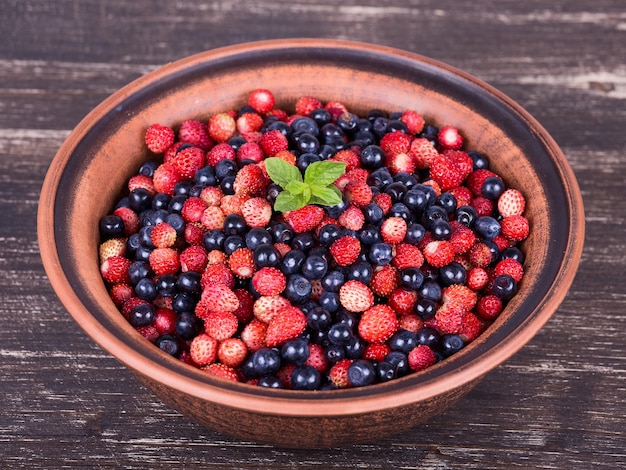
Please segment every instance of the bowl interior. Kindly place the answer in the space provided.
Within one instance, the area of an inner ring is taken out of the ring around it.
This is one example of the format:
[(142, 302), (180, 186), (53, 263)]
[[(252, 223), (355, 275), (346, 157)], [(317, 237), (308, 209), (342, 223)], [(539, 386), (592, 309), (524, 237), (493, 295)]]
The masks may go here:
[[(74, 318), (97, 343), (132, 369), (197, 396), (274, 413), (320, 413), (314, 406), (303, 410), (302, 403), (323, 402), (326, 411), (350, 413), (355, 397), (371, 397), (371, 407), (388, 407), (417, 400), (476, 379), (511, 356), (531, 338), (557, 308), (573, 279), (582, 248), (583, 232), (582, 202), (575, 178), (560, 150), (539, 124), (508, 98), (471, 76), (422, 56), (372, 45), (318, 40), (289, 40), (247, 44), (207, 52), (168, 65), (133, 82), (106, 100), (83, 120), (60, 149), (51, 166), (42, 191), (39, 218), (39, 238), (44, 265), (56, 292)], [(387, 111), (415, 109), (436, 125), (451, 124), (460, 128), (467, 141), (467, 148), (487, 154), (493, 167), (511, 187), (519, 188), (526, 196), (531, 235), (525, 242), (525, 277), (516, 296), (489, 330), (463, 351), (426, 371), (384, 384), (359, 389), (314, 393), (269, 390), (217, 380), (182, 364), (141, 339), (113, 305), (101, 279), (97, 259), (99, 218), (110, 212), (127, 180), (147, 156), (142, 137), (148, 125), (156, 122), (175, 127), (185, 119), (208, 118), (212, 113), (244, 105), (248, 92), (256, 88), (270, 88), (279, 100), (277, 106), (289, 109), (300, 95), (313, 95), (324, 101), (341, 100), (353, 111), (362, 113), (375, 107)]]

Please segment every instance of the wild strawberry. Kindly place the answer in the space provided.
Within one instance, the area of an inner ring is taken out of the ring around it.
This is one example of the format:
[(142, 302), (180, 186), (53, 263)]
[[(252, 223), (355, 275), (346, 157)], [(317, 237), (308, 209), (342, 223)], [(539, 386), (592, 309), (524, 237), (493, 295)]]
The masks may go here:
[(494, 202), (488, 199), (481, 196), (478, 196), (473, 199), (471, 203), (471, 207), (472, 207), (476, 210), (478, 217), (484, 216), (488, 216), (492, 214), (494, 206)]
[(264, 89), (256, 89), (251, 91), (248, 97), (248, 105), (252, 107), (254, 110), (260, 114), (265, 114), (271, 112), (275, 105), (275, 100), (274, 96), (271, 91)]
[(520, 216), (524, 213), (526, 205), (525, 199), (522, 193), (515, 189), (509, 188), (502, 193), (498, 199), (497, 206), (498, 211), (503, 218), (511, 216)]
[(391, 348), (387, 344), (383, 343), (369, 343), (365, 348), (363, 353), (362, 358), (371, 360), (372, 361), (380, 362), (384, 360), (385, 356), (390, 352), (391, 352)]
[(183, 143), (188, 143), (204, 151), (206, 151), (212, 147), (213, 143), (211, 139), (206, 125), (203, 121), (195, 120), (186, 120), (181, 123), (179, 130), (179, 141)]
[(110, 284), (129, 283), (130, 281), (128, 272), (131, 264), (131, 261), (122, 256), (110, 256), (105, 259), (100, 266), (100, 271), (103, 278)]
[(158, 153), (164, 153), (174, 142), (175, 138), (175, 134), (173, 130), (166, 126), (158, 124), (153, 124), (146, 130), (145, 137), (145, 141), (146, 145), (151, 152)]
[(269, 180), (265, 175), (260, 167), (256, 164), (249, 164), (239, 170), (235, 178), (233, 186), (235, 193), (242, 193), (247, 194), (253, 197), (262, 195), (269, 184)]
[(238, 288), (233, 290), (239, 301), (239, 305), (237, 309), (232, 312), (241, 324), (245, 324), (251, 320), (253, 316), (253, 308), (254, 298), (250, 292), (243, 288)]
[(173, 246), (176, 241), (177, 237), (176, 230), (172, 226), (165, 222), (161, 222), (154, 226), (151, 232), (151, 240), (155, 247), (160, 248), (167, 248)]
[(287, 138), (280, 130), (275, 129), (265, 132), (262, 136), (259, 145), (267, 157), (271, 157), (282, 151), (287, 150), (289, 145)]
[(220, 161), (225, 160), (236, 160), (236, 153), (232, 146), (225, 142), (222, 142), (212, 147), (208, 152), (206, 156), (206, 161), (209, 165), (216, 166)]
[(235, 135), (236, 127), (236, 123), (233, 117), (226, 113), (219, 113), (214, 115), (209, 119), (208, 128), (209, 136), (215, 141), (219, 143), (225, 142)]
[(421, 114), (412, 110), (408, 110), (403, 112), (400, 118), (401, 121), (404, 122), (407, 127), (408, 132), (413, 135), (418, 134), (421, 132), (425, 124), (425, 120)]
[(178, 315), (176, 312), (169, 308), (157, 308), (155, 312), (154, 322), (153, 324), (157, 330), (160, 335), (169, 334), (175, 333), (176, 327), (176, 319)]
[(463, 182), (464, 174), (454, 160), (448, 156), (444, 155), (440, 155), (431, 162), (430, 169), (431, 178), (439, 185), (442, 191), (446, 191), (452, 188), (459, 186)]
[(298, 98), (295, 104), (295, 109), (296, 113), (304, 116), (308, 116), (312, 112), (318, 109), (323, 108), (323, 103), (318, 99), (314, 97), (310, 96), (303, 96)]
[(477, 238), (474, 232), (468, 227), (456, 221), (452, 221), (450, 224), (451, 230), (451, 237), (449, 240), (456, 255), (463, 254), (469, 251), (477, 242)]
[(203, 319), (205, 332), (210, 336), (214, 338), (218, 341), (223, 341), (233, 336), (238, 328), (238, 320), (233, 313), (220, 311), (213, 311)]
[(234, 368), (239, 367), (245, 360), (248, 353), (248, 349), (243, 341), (239, 338), (231, 337), (220, 342), (217, 351), (217, 355), (221, 363)]
[(476, 307), (476, 313), (482, 318), (489, 321), (494, 320), (501, 313), (503, 306), (502, 300), (498, 297), (494, 295), (486, 295), (479, 300)]
[(411, 174), (416, 170), (416, 164), (414, 158), (406, 152), (400, 152), (395, 154), (388, 156), (386, 160), (386, 164), (390, 171), (392, 175), (395, 175), (403, 172)]
[(437, 362), (437, 358), (435, 354), (430, 347), (420, 344), (409, 352), (408, 357), (408, 363), (410, 368), (414, 371), (420, 371), (425, 369), (431, 366)]
[(278, 119), (279, 121), (286, 122), (288, 118), (288, 114), (285, 110), (276, 108), (274, 108), (267, 113), (267, 117), (273, 117)]
[(469, 311), (473, 309), (478, 299), (477, 294), (467, 286), (459, 284), (454, 284), (444, 288), (442, 292), (442, 303), (451, 302), (459, 303), (465, 310)]
[(366, 285), (359, 281), (353, 280), (349, 280), (341, 286), (339, 293), (341, 305), (347, 310), (351, 312), (363, 312), (372, 306), (374, 302), (374, 297), (372, 292)]
[(208, 230), (223, 230), (225, 219), (226, 217), (223, 212), (219, 207), (208, 206), (203, 213), (201, 221), (202, 225)]
[(396, 331), (398, 326), (398, 322), (396, 314), (392, 308), (383, 304), (378, 304), (366, 310), (362, 315), (358, 325), (358, 332), (360, 337), (371, 343), (382, 343), (388, 340)]
[(252, 284), (257, 292), (261, 295), (270, 296), (279, 294), (283, 292), (286, 286), (286, 277), (279, 269), (272, 267), (263, 267), (252, 276)]
[(253, 308), (253, 312), (254, 316), (265, 323), (269, 323), (274, 316), (283, 310), (291, 306), (291, 303), (285, 298), (279, 295), (273, 295), (269, 296), (260, 296), (254, 301)]
[(101, 263), (108, 258), (112, 256), (119, 256), (124, 257), (126, 253), (126, 239), (122, 238), (114, 238), (103, 241), (103, 243), (99, 245), (99, 258)]
[(375, 271), (369, 285), (374, 294), (384, 297), (388, 297), (398, 287), (398, 270), (389, 265), (385, 265)]
[(312, 205), (308, 205), (299, 209), (288, 212), (284, 214), (285, 219), (296, 233), (301, 233), (312, 230), (320, 223), (324, 216), (324, 209), (318, 206)]
[(466, 206), (471, 204), (473, 196), (471, 191), (465, 186), (460, 186), (458, 187), (449, 189), (448, 192), (453, 195), (457, 203), (457, 207)]
[(472, 267), (467, 273), (467, 286), (471, 289), (477, 292), (485, 288), (489, 280), (489, 276), (487, 272), (484, 268), (478, 267)]
[(463, 176), (463, 179), (465, 179), (472, 173), (473, 169), (473, 161), (471, 157), (468, 153), (458, 150), (447, 149), (442, 152), (445, 156), (452, 159), (456, 163), (457, 167)]
[(119, 307), (123, 305), (127, 300), (134, 296), (134, 289), (129, 284), (120, 283), (112, 286), (110, 290), (109, 289), (109, 294), (114, 303)]
[(466, 186), (470, 189), (474, 196), (482, 196), (482, 188), (485, 180), (490, 177), (497, 176), (496, 174), (489, 170), (485, 169), (477, 169), (472, 172), (467, 178), (466, 182)]
[(450, 149), (457, 150), (461, 148), (463, 144), (463, 138), (457, 128), (452, 126), (445, 126), (440, 129), (438, 136), (438, 141), (439, 145), (445, 149)]
[(203, 188), (199, 196), (202, 201), (208, 206), (219, 206), (222, 198), (224, 195), (220, 187), (218, 186), (208, 186)]
[(164, 163), (155, 169), (153, 176), (154, 187), (156, 192), (163, 193), (172, 196), (174, 195), (174, 189), (177, 183), (184, 179), (178, 173), (172, 165), (168, 163)]
[(523, 277), (524, 271), (522, 264), (518, 261), (509, 257), (498, 262), (495, 267), (494, 272), (494, 276), (497, 276), (505, 274), (511, 276), (515, 281), (519, 283)]
[(288, 150), (283, 150), (274, 155), (275, 158), (279, 158), (294, 166), (296, 165), (296, 157), (292, 151)]
[(387, 157), (402, 153), (406, 154), (409, 151), (411, 143), (411, 137), (403, 132), (396, 131), (394, 132), (390, 132), (384, 135), (380, 141), (380, 146)]
[(154, 196), (156, 192), (154, 188), (154, 184), (152, 179), (150, 176), (139, 174), (131, 177), (128, 182), (128, 188), (129, 192), (139, 188), (145, 189), (149, 192), (150, 196)]
[(192, 340), (190, 344), (190, 354), (193, 361), (200, 366), (205, 366), (212, 363), (216, 360), (217, 356), (218, 342), (206, 333), (201, 333)]
[(234, 275), (241, 279), (249, 279), (254, 275), (255, 268), (252, 250), (246, 247), (242, 247), (235, 250), (228, 258), (228, 264), (230, 269)]
[(364, 214), (359, 208), (352, 204), (350, 204), (338, 218), (340, 225), (350, 230), (360, 230), (363, 226), (365, 222)]
[(433, 179), (429, 179), (422, 182), (423, 185), (428, 186), (432, 188), (434, 192), (436, 197), (440, 196), (442, 192), (441, 186)]
[(384, 220), (381, 225), (380, 230), (381, 235), (384, 241), (391, 244), (396, 244), (401, 243), (404, 239), (406, 235), (407, 229), (407, 225), (404, 219), (400, 217), (394, 216), (395, 217), (390, 217)]
[(288, 307), (280, 312), (280, 314), (274, 316), (269, 322), (265, 338), (265, 342), (268, 347), (275, 347), (283, 344), (288, 340), (296, 337), (302, 333), (307, 325), (306, 315), (298, 307)]
[(263, 124), (263, 118), (259, 114), (255, 113), (243, 113), (236, 121), (236, 126), (238, 131), (243, 134), (251, 132), (255, 132), (260, 130)]
[(313, 367), (321, 373), (325, 373), (328, 369), (328, 363), (325, 357), (324, 350), (323, 346), (312, 342), (309, 346), (309, 358), (305, 362), (305, 364)]
[(338, 189), (343, 193), (345, 190), (347, 186), (351, 181), (347, 174), (343, 174), (333, 182), (334, 186)]
[(242, 216), (242, 211), (243, 205), (246, 201), (250, 199), (249, 194), (240, 192), (232, 195), (227, 195), (223, 196), (220, 202), (220, 208), (226, 217), (233, 214)]
[(139, 230), (139, 218), (136, 212), (131, 209), (127, 207), (119, 207), (113, 211), (113, 215), (115, 215), (121, 218), (123, 222), (124, 226), (124, 233), (127, 237), (135, 233)]
[(367, 206), (372, 200), (372, 190), (370, 186), (364, 182), (350, 181), (344, 189), (344, 194), (347, 201), (355, 205), (360, 208)]
[(287, 252), (291, 251), (291, 246), (285, 243), (275, 243), (273, 246), (278, 252), (282, 260)]
[(267, 329), (267, 325), (266, 323), (256, 319), (252, 319), (243, 329), (240, 336), (242, 340), (250, 352), (254, 352), (266, 346), (265, 339)]
[(465, 315), (467, 311), (460, 303), (448, 302), (440, 306), (437, 310), (435, 317), (439, 329), (442, 334), (455, 334), (459, 332)]
[(222, 363), (213, 363), (201, 368), (201, 370), (208, 374), (219, 378), (236, 382), (239, 382), (239, 376), (234, 368)]
[(178, 141), (176, 141), (167, 149), (163, 155), (163, 162), (161, 163), (167, 163), (169, 164), (171, 162), (178, 151), (183, 145), (187, 145), (186, 143)]
[(398, 315), (406, 315), (412, 313), (419, 296), (416, 291), (400, 288), (398, 288), (393, 291), (389, 297), (388, 304)]
[(359, 167), (360, 165), (360, 157), (353, 150), (345, 149), (339, 151), (332, 157), (327, 160), (331, 161), (342, 162), (346, 164), (346, 173), (347, 173)]
[(160, 336), (156, 328), (152, 324), (147, 326), (139, 327), (135, 327), (135, 330), (143, 336), (147, 340), (152, 343), (155, 343), (159, 336)]
[[(211, 265), (218, 264), (222, 264), (227, 265), (227, 255), (223, 251), (216, 249), (207, 252), (207, 268)], [(227, 266), (226, 269), (230, 272)]]
[(390, 211), (393, 204), (392, 200), (390, 195), (386, 193), (380, 193), (373, 196), (373, 202), (379, 205), (383, 211), (383, 214), (386, 215)]
[(186, 178), (192, 178), (198, 170), (205, 165), (205, 154), (203, 150), (198, 147), (191, 146), (179, 151), (171, 161), (170, 163), (174, 168), (178, 174)]
[(525, 239), (529, 236), (529, 222), (524, 216), (518, 215), (514, 215), (503, 218), (500, 222), (501, 228), (501, 235), (508, 240), (514, 243), (519, 242)]
[(204, 200), (199, 197), (194, 196), (186, 199), (183, 205), (181, 212), (182, 217), (184, 218), (186, 222), (200, 222), (204, 211), (208, 205)]
[(430, 141), (425, 138), (417, 138), (412, 140), (409, 151), (409, 153), (413, 158), (418, 169), (426, 169), (430, 167), (435, 158), (439, 157), (439, 153)]
[[(133, 309), (139, 305), (148, 304), (148, 302), (144, 300), (137, 298), (139, 297), (132, 296), (123, 303), (121, 310), (122, 315), (128, 320), (131, 313)], [(134, 295), (134, 290), (133, 293)]]
[(485, 323), (478, 316), (471, 312), (467, 312), (463, 319), (463, 322), (460, 328), (458, 333), (466, 344), (471, 342), (477, 338), (481, 334), (485, 327)]
[(272, 207), (267, 200), (263, 198), (256, 197), (247, 200), (242, 206), (241, 211), (246, 224), (251, 228), (264, 228), (268, 226), (272, 215)]
[(452, 262), (455, 253), (452, 245), (449, 241), (443, 240), (436, 240), (427, 244), (423, 251), (423, 254), (427, 262), (433, 267), (440, 268)]
[(360, 255), (361, 247), (360, 241), (356, 238), (349, 236), (343, 236), (332, 243), (329, 250), (335, 261), (340, 266), (347, 266), (355, 262)]
[(249, 141), (239, 147), (237, 151), (236, 158), (237, 162), (241, 164), (242, 162), (246, 161), (250, 161), (258, 164), (265, 159), (265, 155), (262, 149), (258, 143)]
[(204, 234), (206, 233), (207, 229), (203, 226), (201, 222), (190, 222), (185, 225), (184, 234), (184, 238), (185, 242), (189, 245), (202, 245), (203, 241)]
[(197, 245), (191, 245), (186, 248), (180, 253), (179, 258), (182, 272), (192, 271), (200, 273), (203, 273), (207, 265), (207, 253), (204, 247)]
[(424, 327), (424, 323), (422, 319), (418, 316), (410, 313), (399, 316), (398, 321), (398, 328), (407, 330), (416, 333)]
[(324, 108), (331, 113), (331, 120), (336, 121), (338, 117), (345, 113), (349, 112), (345, 104), (339, 101), (330, 101), (325, 104)]
[(342, 359), (336, 363), (332, 366), (329, 372), (329, 377), (330, 381), (335, 387), (340, 388), (350, 388), (352, 385), (348, 378), (348, 369), (353, 360), (349, 359)]
[(484, 243), (477, 243), (470, 249), (469, 254), (469, 259), (471, 264), (475, 267), (484, 268), (488, 266), (492, 263), (493, 259), (493, 254), (490, 248)]
[(196, 315), (201, 318), (205, 317), (207, 312), (214, 311), (235, 312), (239, 306), (239, 300), (238, 298), (231, 288), (223, 284), (205, 285), (201, 297), (196, 307)]
[(348, 178), (351, 183), (359, 183), (363, 184), (367, 182), (367, 179), (370, 173), (364, 168), (359, 168), (357, 167), (346, 172), (345, 174)]
[(157, 276), (162, 276), (168, 274), (175, 274), (180, 268), (180, 261), (178, 253), (174, 248), (156, 248), (149, 254), (149, 265)]

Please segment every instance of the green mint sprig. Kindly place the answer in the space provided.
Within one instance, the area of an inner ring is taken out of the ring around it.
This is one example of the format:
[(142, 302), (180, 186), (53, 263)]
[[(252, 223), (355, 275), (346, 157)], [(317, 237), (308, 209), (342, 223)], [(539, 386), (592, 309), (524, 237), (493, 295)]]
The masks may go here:
[(323, 161), (310, 164), (305, 170), (304, 179), (298, 168), (279, 158), (274, 157), (265, 159), (265, 167), (272, 181), (280, 186), (283, 190), (278, 196), (274, 204), (274, 211), (285, 212), (295, 210), (310, 204), (332, 206), (338, 204), (342, 201), (342, 195), (339, 189), (332, 184), (345, 173), (346, 164), (342, 162)]

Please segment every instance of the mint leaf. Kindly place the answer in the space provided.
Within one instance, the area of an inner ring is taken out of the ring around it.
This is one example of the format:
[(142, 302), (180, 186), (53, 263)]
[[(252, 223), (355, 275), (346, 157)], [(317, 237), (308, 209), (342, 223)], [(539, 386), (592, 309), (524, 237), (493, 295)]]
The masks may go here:
[(290, 193), (287, 191), (282, 191), (277, 197), (274, 204), (274, 211), (285, 212), (298, 209), (305, 206), (307, 202), (304, 199), (303, 195), (299, 194), (295, 195)]
[(322, 205), (333, 206), (340, 203), (342, 199), (341, 193), (337, 187), (331, 185), (327, 187), (313, 186), (311, 189), (311, 197), (310, 202)]
[(309, 165), (305, 171), (304, 182), (310, 185), (321, 186), (323, 187), (331, 184), (345, 173), (346, 165), (344, 162), (324, 161), (320, 162), (315, 162)]
[(273, 181), (284, 189), (292, 181), (303, 182), (301, 171), (298, 168), (277, 157), (272, 157), (265, 159), (265, 167), (267, 172), (272, 180)]
[(297, 181), (293, 180), (288, 183), (284, 188), (285, 190), (294, 195), (300, 194), (304, 194), (305, 188), (309, 186), (301, 181)]

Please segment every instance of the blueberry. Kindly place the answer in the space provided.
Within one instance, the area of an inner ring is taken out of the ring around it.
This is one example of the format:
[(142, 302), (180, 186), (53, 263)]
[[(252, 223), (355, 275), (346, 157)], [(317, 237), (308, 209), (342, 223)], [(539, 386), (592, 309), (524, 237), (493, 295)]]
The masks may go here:
[(322, 160), (326, 160), (326, 159), (330, 158), (336, 154), (336, 149), (333, 147), (327, 144), (322, 144), (318, 152), (318, 154)]
[(466, 269), (460, 263), (456, 262), (452, 262), (447, 265), (439, 269), (439, 278), (441, 283), (444, 287), (449, 286), (455, 284), (465, 284), (467, 277)]
[(329, 344), (324, 350), (324, 355), (329, 364), (333, 365), (346, 357), (346, 352), (344, 347), (339, 345)]
[(420, 298), (414, 305), (414, 313), (418, 315), (422, 320), (427, 320), (433, 317), (437, 310), (437, 306), (435, 302), (429, 299), (424, 298)]
[(375, 170), (383, 166), (384, 160), (384, 153), (380, 147), (376, 145), (369, 145), (362, 149), (360, 156), (360, 162), (362, 167), (371, 170)]
[(232, 235), (225, 237), (223, 249), (224, 253), (229, 256), (235, 251), (240, 248), (246, 247), (245, 242), (242, 236), (238, 235)]
[(505, 190), (505, 185), (503, 181), (500, 177), (496, 176), (491, 176), (486, 178), (481, 188), (481, 192), (482, 196), (489, 200), (496, 201)]
[(150, 177), (152, 177), (156, 169), (160, 164), (161, 163), (157, 160), (148, 160), (141, 165), (138, 171), (138, 174)]
[(174, 228), (178, 236), (183, 235), (185, 230), (186, 224), (184, 218), (180, 214), (174, 213), (172, 214), (168, 214), (165, 219), (165, 222), (169, 224), (173, 228)]
[(271, 226), (270, 232), (273, 238), (274, 242), (279, 243), (290, 243), (294, 236), (294, 232), (292, 227), (285, 223), (281, 222), (275, 224)]
[(225, 159), (218, 162), (215, 166), (215, 175), (218, 181), (222, 181), (225, 178), (229, 176), (235, 176), (238, 170), (236, 163), (233, 160)]
[(287, 252), (284, 257), (280, 266), (283, 273), (288, 275), (297, 273), (301, 272), (302, 266), (303, 266), (307, 256), (304, 252), (300, 250), (295, 249)]
[(231, 195), (235, 194), (234, 186), (235, 176), (233, 175), (228, 175), (223, 178), (220, 182), (220, 187), (222, 191), (225, 195)]
[(155, 315), (154, 307), (150, 304), (140, 304), (136, 306), (131, 310), (129, 320), (132, 326), (137, 327), (149, 326), (153, 323)]
[(332, 117), (330, 112), (324, 108), (320, 108), (312, 111), (309, 115), (310, 118), (313, 119), (318, 126), (322, 126), (330, 122)]
[(371, 362), (363, 359), (359, 359), (352, 362), (348, 368), (348, 379), (353, 386), (358, 387), (369, 385), (375, 382), (376, 376), (376, 372)]
[(315, 120), (310, 117), (298, 117), (291, 122), (291, 127), (294, 132), (302, 132), (309, 133), (315, 136), (319, 136), (319, 129), (318, 125)]
[(288, 278), (286, 287), (284, 293), (285, 297), (293, 303), (298, 304), (302, 303), (309, 299), (312, 291), (312, 286), (309, 280), (299, 274), (291, 274)]
[(424, 281), (424, 276), (420, 269), (415, 267), (410, 267), (404, 269), (400, 271), (399, 280), (399, 286), (409, 290), (418, 290), (422, 285)]
[(390, 132), (398, 131), (406, 134), (408, 133), (408, 129), (405, 123), (402, 121), (398, 119), (390, 119), (390, 120), (387, 125), (387, 131)]
[(386, 382), (392, 380), (396, 378), (396, 367), (389, 362), (385, 361), (380, 361), (376, 366), (376, 376), (379, 382)]
[(400, 217), (408, 223), (412, 222), (414, 217), (412, 213), (409, 209), (405, 204), (401, 202), (396, 202), (398, 203), (393, 204), (388, 214), (389, 217)]
[(306, 315), (307, 324), (311, 329), (319, 331), (328, 329), (331, 325), (332, 321), (332, 317), (329, 311), (325, 310), (321, 306), (317, 306), (309, 311)]
[(201, 274), (193, 271), (187, 271), (182, 273), (178, 276), (177, 283), (177, 287), (179, 291), (191, 294), (199, 294), (202, 288), (201, 283)]
[(130, 191), (128, 198), (129, 198), (129, 203), (131, 208), (138, 213), (151, 208), (152, 204), (152, 198), (149, 191), (144, 188), (137, 188)]
[(170, 213), (176, 213), (181, 214), (185, 201), (189, 198), (185, 195), (178, 194), (172, 197), (168, 205), (167, 210)]
[(322, 278), (321, 282), (322, 286), (326, 291), (335, 292), (339, 292), (340, 287), (344, 284), (345, 280), (345, 276), (342, 272), (335, 270), (329, 272)]
[(326, 273), (328, 269), (328, 264), (325, 258), (321, 256), (317, 255), (313, 255), (306, 258), (302, 267), (302, 273), (307, 279), (314, 280), (320, 280)]
[(296, 160), (296, 166), (301, 172), (305, 172), (309, 165), (313, 163), (318, 162), (322, 160), (320, 156), (316, 153), (304, 153), (298, 156)]
[(378, 137), (382, 137), (387, 133), (389, 120), (387, 117), (380, 116), (375, 118), (372, 123), (372, 130)]
[(419, 344), (427, 346), (433, 349), (437, 349), (439, 345), (440, 341), (440, 334), (435, 329), (428, 327), (423, 327), (416, 333), (416, 337)]
[(348, 280), (356, 280), (368, 285), (373, 277), (373, 270), (371, 264), (367, 262), (357, 262), (347, 267), (347, 274)]
[(473, 170), (484, 169), (489, 169), (489, 162), (486, 156), (478, 152), (471, 151), (467, 153), (472, 158), (473, 164)]
[(376, 226), (372, 225), (365, 225), (358, 233), (358, 238), (363, 245), (370, 246), (381, 241), (381, 236), (379, 230)]
[(272, 121), (268, 119), (266, 122), (268, 124), (266, 129), (261, 131), (266, 132), (264, 131), (279, 130), (285, 137), (289, 137), (293, 132), (293, 128), (286, 123), (281, 121), (276, 120)]
[(372, 245), (368, 256), (370, 261), (374, 264), (380, 266), (385, 265), (390, 263), (393, 257), (392, 249), (391, 245), (383, 242), (379, 242)]
[(407, 233), (406, 233), (404, 241), (411, 244), (416, 245), (422, 241), (426, 233), (426, 229), (419, 223), (414, 222), (408, 224), (407, 229)]
[(480, 236), (488, 239), (492, 239), (496, 237), (500, 234), (501, 228), (499, 222), (490, 216), (482, 216), (477, 218), (474, 224), (474, 229)]
[(358, 319), (356, 314), (348, 311), (344, 309), (340, 309), (336, 315), (336, 322), (346, 325), (353, 332), (358, 323)]
[(143, 246), (144, 245), (141, 245), (136, 249), (135, 254), (135, 258), (139, 261), (149, 261), (149, 257), (152, 251), (152, 248)]
[(134, 289), (136, 296), (141, 299), (147, 301), (153, 301), (158, 296), (158, 292), (155, 283), (152, 279), (146, 278), (144, 277), (137, 282)]
[(194, 176), (194, 181), (195, 183), (205, 187), (208, 186), (216, 186), (218, 182), (218, 179), (215, 173), (215, 170), (213, 166), (207, 165), (196, 172)]
[(449, 240), (452, 236), (452, 232), (451, 227), (448, 221), (443, 219), (438, 219), (433, 222), (430, 231), (433, 236), (434, 240)]
[(493, 286), (492, 288), (493, 294), (503, 300), (508, 300), (512, 298), (517, 292), (517, 284), (515, 280), (509, 275), (504, 274), (495, 277), (493, 281)]
[(408, 191), (406, 186), (401, 182), (393, 182), (384, 188), (384, 192), (389, 195), (394, 203), (401, 202)]
[(520, 249), (516, 247), (507, 247), (500, 253), (499, 258), (500, 260), (507, 259), (513, 259), (523, 264), (524, 262), (524, 256)]
[(437, 303), (441, 298), (442, 293), (441, 286), (437, 283), (433, 281), (426, 281), (419, 290), (418, 293), (420, 297), (431, 300)]
[(104, 239), (119, 237), (123, 236), (125, 228), (122, 218), (116, 215), (107, 215), (100, 220), (99, 225), (100, 236)]
[(410, 367), (408, 362), (408, 358), (406, 354), (400, 351), (392, 351), (384, 357), (383, 361), (387, 362), (393, 365), (396, 369), (396, 375), (399, 377), (405, 375), (410, 371)]
[(297, 365), (301, 365), (305, 363), (309, 356), (310, 350), (308, 342), (301, 338), (295, 338), (285, 342), (281, 348), (281, 356), (283, 360)]
[(456, 334), (446, 334), (441, 337), (441, 352), (444, 357), (448, 357), (453, 354), (457, 352), (463, 348), (465, 344), (463, 340), (460, 335)]
[(179, 313), (186, 312), (194, 312), (195, 308), (198, 301), (196, 297), (192, 294), (187, 293), (183, 292), (178, 292), (173, 298), (172, 304), (172, 308), (175, 312)]
[(346, 352), (346, 357), (350, 359), (358, 359), (362, 357), (366, 346), (363, 340), (356, 335), (353, 335), (344, 348)]
[(456, 209), (455, 213), (455, 217), (458, 222), (468, 227), (473, 227), (475, 222), (478, 217), (476, 210), (471, 206), (461, 206)]
[(402, 201), (411, 211), (416, 212), (422, 212), (428, 207), (428, 203), (429, 199), (425, 192), (419, 189), (414, 188), (407, 191), (404, 195)]
[(359, 117), (354, 114), (349, 112), (345, 112), (338, 117), (336, 122), (339, 127), (346, 133), (350, 133), (356, 130), (359, 122)]
[[(234, 136), (227, 140), (227, 144), (236, 151), (243, 145), (248, 142), (247, 141), (247, 140), (241, 136)], [(241, 110), (243, 113), (247, 112), (251, 112), (256, 113), (253, 109), (247, 111)]]
[(280, 353), (275, 349), (267, 347), (263, 347), (252, 354), (252, 364), (254, 372), (259, 376), (274, 374), (280, 368), (281, 362)]
[(328, 338), (331, 343), (337, 345), (344, 346), (348, 344), (353, 337), (353, 333), (351, 329), (346, 324), (342, 323), (334, 323), (330, 328), (328, 332)]
[(128, 273), (129, 277), (132, 284), (137, 284), (141, 279), (146, 278), (152, 273), (149, 263), (142, 261), (135, 261), (129, 266)]
[(342, 201), (334, 206), (324, 206), (327, 215), (332, 218), (337, 218), (348, 208), (349, 204), (342, 195)]
[(155, 342), (156, 346), (168, 354), (175, 357), (179, 355), (182, 349), (180, 341), (175, 335), (169, 334), (164, 334), (166, 335), (159, 336)]
[(426, 229), (431, 230), (434, 222), (437, 220), (448, 220), (448, 215), (445, 209), (439, 206), (432, 205), (425, 210), (422, 215), (422, 224)]
[(225, 218), (224, 223), (224, 227), (223, 231), (227, 236), (232, 235), (241, 235), (245, 234), (247, 227), (244, 219), (241, 215), (237, 214), (230, 214)]
[(314, 247), (316, 243), (314, 235), (310, 232), (306, 232), (298, 234), (294, 237), (291, 244), (292, 248), (298, 250), (307, 251)]
[(189, 197), (193, 186), (193, 182), (188, 180), (183, 180), (176, 183), (174, 189), (174, 195), (182, 195), (187, 196)]
[(340, 307), (340, 301), (339, 294), (335, 292), (324, 291), (321, 295), (319, 300), (320, 306), (331, 313), (337, 312)]
[(162, 193), (156, 193), (152, 200), (152, 209), (157, 210), (162, 209), (167, 210), (172, 199), (169, 195)]
[(335, 124), (331, 123), (327, 123), (320, 128), (320, 136), (324, 142), (332, 141), (341, 139), (343, 141), (344, 134), (341, 128)]
[(341, 237), (341, 229), (335, 224), (325, 224), (320, 230), (318, 236), (319, 241), (322, 246), (328, 247), (336, 240)]
[(127, 253), (130, 255), (135, 254), (136, 250), (139, 248), (140, 244), (139, 233), (135, 233), (128, 237), (126, 244)]
[(247, 248), (253, 251), (259, 246), (263, 244), (272, 244), (272, 235), (266, 230), (262, 228), (251, 228), (245, 235), (245, 241)]
[(401, 182), (406, 186), (407, 190), (411, 190), (414, 186), (418, 184), (418, 178), (414, 175), (407, 172), (398, 172), (393, 176), (394, 182)]
[(414, 189), (422, 191), (426, 195), (427, 199), (427, 207), (429, 207), (435, 203), (436, 199), (436, 195), (435, 191), (431, 186), (420, 183), (416, 185), (412, 188)]
[(415, 333), (405, 329), (400, 329), (394, 333), (388, 342), (389, 347), (394, 351), (398, 351), (403, 352), (407, 354), (418, 345), (417, 337)]
[(278, 196), (282, 191), (282, 188), (278, 185), (274, 183), (272, 183), (268, 186), (267, 191), (267, 198), (269, 202), (273, 205), (273, 204)]
[(304, 364), (306, 365), (297, 366), (293, 371), (291, 375), (292, 390), (315, 390), (319, 388), (321, 383), (321, 375), (314, 367)]
[(281, 262), (280, 254), (275, 247), (271, 244), (261, 244), (253, 251), (253, 260), (256, 268), (260, 269), (264, 267), (277, 267)]
[(282, 384), (280, 380), (280, 379), (273, 375), (266, 375), (264, 376), (259, 378), (258, 382), (257, 380), (257, 385), (261, 387), (278, 389), (276, 388), (282, 388)]
[(298, 153), (303, 154), (314, 154), (316, 158), (315, 160), (311, 160), (310, 163), (317, 161), (321, 161), (321, 157), (317, 154), (320, 148), (320, 143), (318, 139), (313, 135), (305, 132), (300, 135), (295, 146)]
[(196, 315), (191, 312), (182, 312), (177, 316), (175, 325), (176, 330), (176, 334), (185, 340), (191, 340), (197, 335), (200, 328), (199, 320)]
[(218, 250), (223, 251), (224, 243), (226, 236), (223, 231), (214, 229), (207, 231), (203, 236), (203, 245), (208, 252), (214, 250)]
[(384, 213), (382, 209), (377, 203), (371, 203), (366, 206), (363, 209), (364, 218), (366, 223), (371, 224), (378, 224), (384, 218)]
[(376, 187), (382, 189), (394, 182), (392, 177), (388, 170), (384, 167), (376, 170), (371, 173), (368, 177), (366, 181), (368, 185), (372, 187)]

